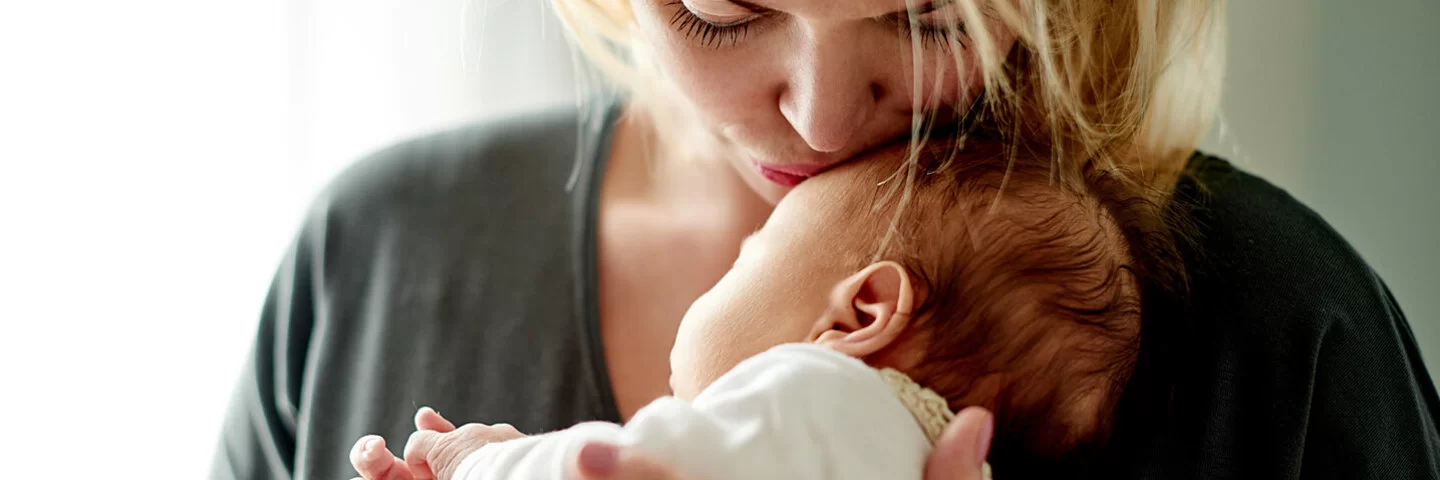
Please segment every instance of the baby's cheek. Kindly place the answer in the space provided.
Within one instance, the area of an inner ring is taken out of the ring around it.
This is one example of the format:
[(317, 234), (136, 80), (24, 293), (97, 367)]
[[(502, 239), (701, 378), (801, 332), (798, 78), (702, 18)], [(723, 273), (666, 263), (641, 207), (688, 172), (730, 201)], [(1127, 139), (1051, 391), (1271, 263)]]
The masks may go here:
[(712, 347), (710, 339), (711, 331), (708, 320), (693, 311), (685, 317), (677, 333), (677, 337), (670, 353), (670, 386), (676, 396), (683, 399), (693, 398), (709, 381), (705, 380), (707, 370), (706, 359), (712, 356)]
[(804, 341), (818, 314), (808, 314), (811, 304), (823, 309), (823, 301), (808, 301), (804, 291), (792, 285), (776, 285), (763, 275), (755, 275), (752, 269), (742, 269), (731, 272), (718, 284), (694, 303), (682, 321), (671, 354), (671, 387), (677, 397), (691, 398), (744, 360), (781, 344)]
[(683, 327), (671, 353), (671, 386), (676, 396), (683, 399), (691, 399), (721, 377), (740, 361), (749, 356), (744, 347), (748, 336), (745, 332), (734, 329), (722, 322), (707, 322), (702, 324)]
[(672, 392), (678, 399), (691, 400), (701, 392), (718, 377), (711, 374), (714, 369), (706, 366), (702, 360), (695, 355), (695, 350), (677, 354), (672, 354), (672, 368), (670, 382)]
[(693, 361), (689, 356), (692, 349), (685, 339), (685, 335), (680, 335), (677, 339), (670, 354), (670, 371), (669, 384), (673, 395), (687, 400), (693, 397), (694, 372)]

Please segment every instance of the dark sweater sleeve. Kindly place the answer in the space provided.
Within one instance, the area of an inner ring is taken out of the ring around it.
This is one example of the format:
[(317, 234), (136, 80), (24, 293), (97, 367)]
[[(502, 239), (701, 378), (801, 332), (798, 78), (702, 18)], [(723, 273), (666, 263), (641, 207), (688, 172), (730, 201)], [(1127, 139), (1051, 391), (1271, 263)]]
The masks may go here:
[(1387, 287), (1372, 271), (1353, 277), (1355, 293), (1368, 297), (1353, 308), (1339, 302), (1316, 314), (1329, 317), (1321, 321), (1326, 327), (1315, 350), (1311, 401), (1300, 471), (1302, 477), (1367, 478), (1437, 478), (1440, 474), (1440, 440), (1435, 423), (1439, 402), (1408, 323)]
[(1437, 478), (1440, 474), (1440, 437), (1435, 424), (1440, 403), (1407, 321), (1385, 285), (1350, 245), (1316, 214), (1282, 190), (1219, 159), (1199, 156), (1191, 162), (1195, 174), (1176, 191), (1194, 224), (1193, 241), (1183, 248), (1189, 289), (1188, 301), (1165, 315), (1146, 318), (1147, 325), (1167, 328), (1158, 374), (1166, 386), (1159, 394), (1166, 410), (1133, 418), (1138, 434), (1128, 439), (1143, 453), (1121, 462), (1139, 466), (1139, 478)]
[(296, 433), (303, 373), (316, 311), (313, 293), (315, 289), (314, 261), (322, 233), (316, 228), (304, 228), (282, 262), (266, 297), (252, 350), (246, 360), (222, 428), (221, 442), (216, 452), (210, 477), (216, 479), (259, 480), (289, 479), (293, 477), (297, 437)]
[(338, 175), (316, 198), (268, 293), (258, 332), (225, 421), (211, 474), (213, 478), (254, 480), (351, 478), (348, 450), (360, 436), (376, 433), (398, 448), (413, 431), (413, 414), (420, 405), (432, 406), (457, 422), (510, 423), (527, 432), (544, 432), (584, 421), (618, 419), (603, 363), (593, 285), (593, 203), (598, 187), (599, 153), (608, 151), (608, 131), (616, 110), (585, 111), (557, 109), (477, 122), (399, 143), (360, 160)]

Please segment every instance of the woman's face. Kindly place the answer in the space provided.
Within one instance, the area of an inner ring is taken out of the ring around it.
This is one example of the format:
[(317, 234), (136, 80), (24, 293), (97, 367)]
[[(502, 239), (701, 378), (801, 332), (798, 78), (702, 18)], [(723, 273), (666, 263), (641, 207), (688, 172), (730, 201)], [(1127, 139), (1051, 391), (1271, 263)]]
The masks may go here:
[[(898, 139), (910, 131), (915, 105), (913, 77), (915, 59), (922, 65), (922, 105), (937, 105), (938, 119), (952, 119), (956, 104), (968, 106), (982, 85), (970, 38), (958, 38), (961, 48), (951, 48), (946, 24), (962, 18), (962, 0), (912, 0), (912, 10), (901, 0), (631, 0), (641, 34), (653, 48), (657, 64), (698, 112), (711, 132), (733, 146), (728, 159), (756, 192), (773, 204), (800, 181), (868, 149)], [(1014, 39), (999, 21), (986, 22), (999, 50), (1008, 50)], [(912, 50), (911, 23), (920, 38), (920, 50)]]

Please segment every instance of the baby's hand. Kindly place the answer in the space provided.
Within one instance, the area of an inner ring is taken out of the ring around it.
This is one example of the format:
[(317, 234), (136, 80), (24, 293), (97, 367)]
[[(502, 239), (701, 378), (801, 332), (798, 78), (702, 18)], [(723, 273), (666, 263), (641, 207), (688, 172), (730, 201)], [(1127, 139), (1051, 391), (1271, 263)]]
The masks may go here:
[[(427, 467), (413, 467), (390, 453), (386, 448), (385, 440), (377, 435), (368, 435), (359, 439), (350, 452), (350, 458), (352, 465), (364, 480), (415, 480), (419, 478), (429, 478), (433, 476)], [(416, 414), (415, 423), (417, 430), (428, 431), (450, 432), (456, 430), (453, 425), (428, 407), (424, 407)]]
[(404, 460), (395, 457), (385, 450), (383, 439), (376, 436), (367, 436), (358, 441), (351, 454), (352, 463), (365, 480), (449, 480), (466, 456), (487, 444), (525, 437), (509, 424), (498, 424), (491, 426), (480, 424), (467, 424), (457, 428), (429, 407), (423, 407), (417, 413), (415, 419), (417, 431), (412, 434), (405, 447)]
[(368, 435), (358, 440), (350, 453), (350, 458), (352, 465), (360, 475), (359, 479), (370, 480), (414, 480), (416, 477), (406, 463), (393, 455), (386, 449), (384, 439), (377, 435)]
[(422, 408), (416, 415), (417, 431), (409, 438), (404, 453), (405, 461), (415, 475), (415, 480), (427, 480), (431, 479), (450, 480), (463, 460), (471, 453), (488, 444), (520, 438), (526, 436), (508, 424), (485, 425), (481, 424), (466, 424), (457, 428), (430, 408)]

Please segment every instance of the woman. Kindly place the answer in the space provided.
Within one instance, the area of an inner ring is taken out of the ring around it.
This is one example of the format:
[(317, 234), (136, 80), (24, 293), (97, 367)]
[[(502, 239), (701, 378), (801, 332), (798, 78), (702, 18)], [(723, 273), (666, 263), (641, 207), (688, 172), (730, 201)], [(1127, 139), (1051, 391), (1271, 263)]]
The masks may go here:
[[(998, 1), (802, 0), (557, 0), (555, 6), (579, 43), (626, 93), (625, 100), (599, 100), (588, 109), (545, 113), (453, 131), (392, 147), (344, 173), (316, 203), (271, 288), (253, 354), (233, 403), (214, 471), (221, 478), (341, 478), (353, 475), (345, 454), (352, 440), (370, 432), (399, 440), (411, 431), (409, 412), (424, 403), (461, 422), (510, 422), (523, 432), (545, 431), (592, 419), (619, 421), (667, 389), (666, 359), (680, 314), (732, 263), (741, 239), (760, 224), (776, 201), (805, 177), (893, 141), (919, 142), (961, 124), (1053, 150), (1061, 181), (1082, 165), (1125, 166), (1177, 202), (1175, 223), (1190, 223), (1191, 248), (1183, 248), (1189, 302), (1158, 309), (1164, 322), (1147, 320), (1141, 364), (1112, 447), (1114, 475), (1152, 477), (1436, 477), (1440, 458), (1436, 396), (1405, 321), (1380, 280), (1324, 222), (1278, 189), (1215, 158), (1192, 154), (1214, 113), (1224, 55), (1221, 0)], [(988, 414), (978, 410), (962, 415), (932, 461), (932, 473), (970, 479), (988, 442)], [(634, 453), (598, 446), (585, 456), (612, 474), (669, 474)]]

